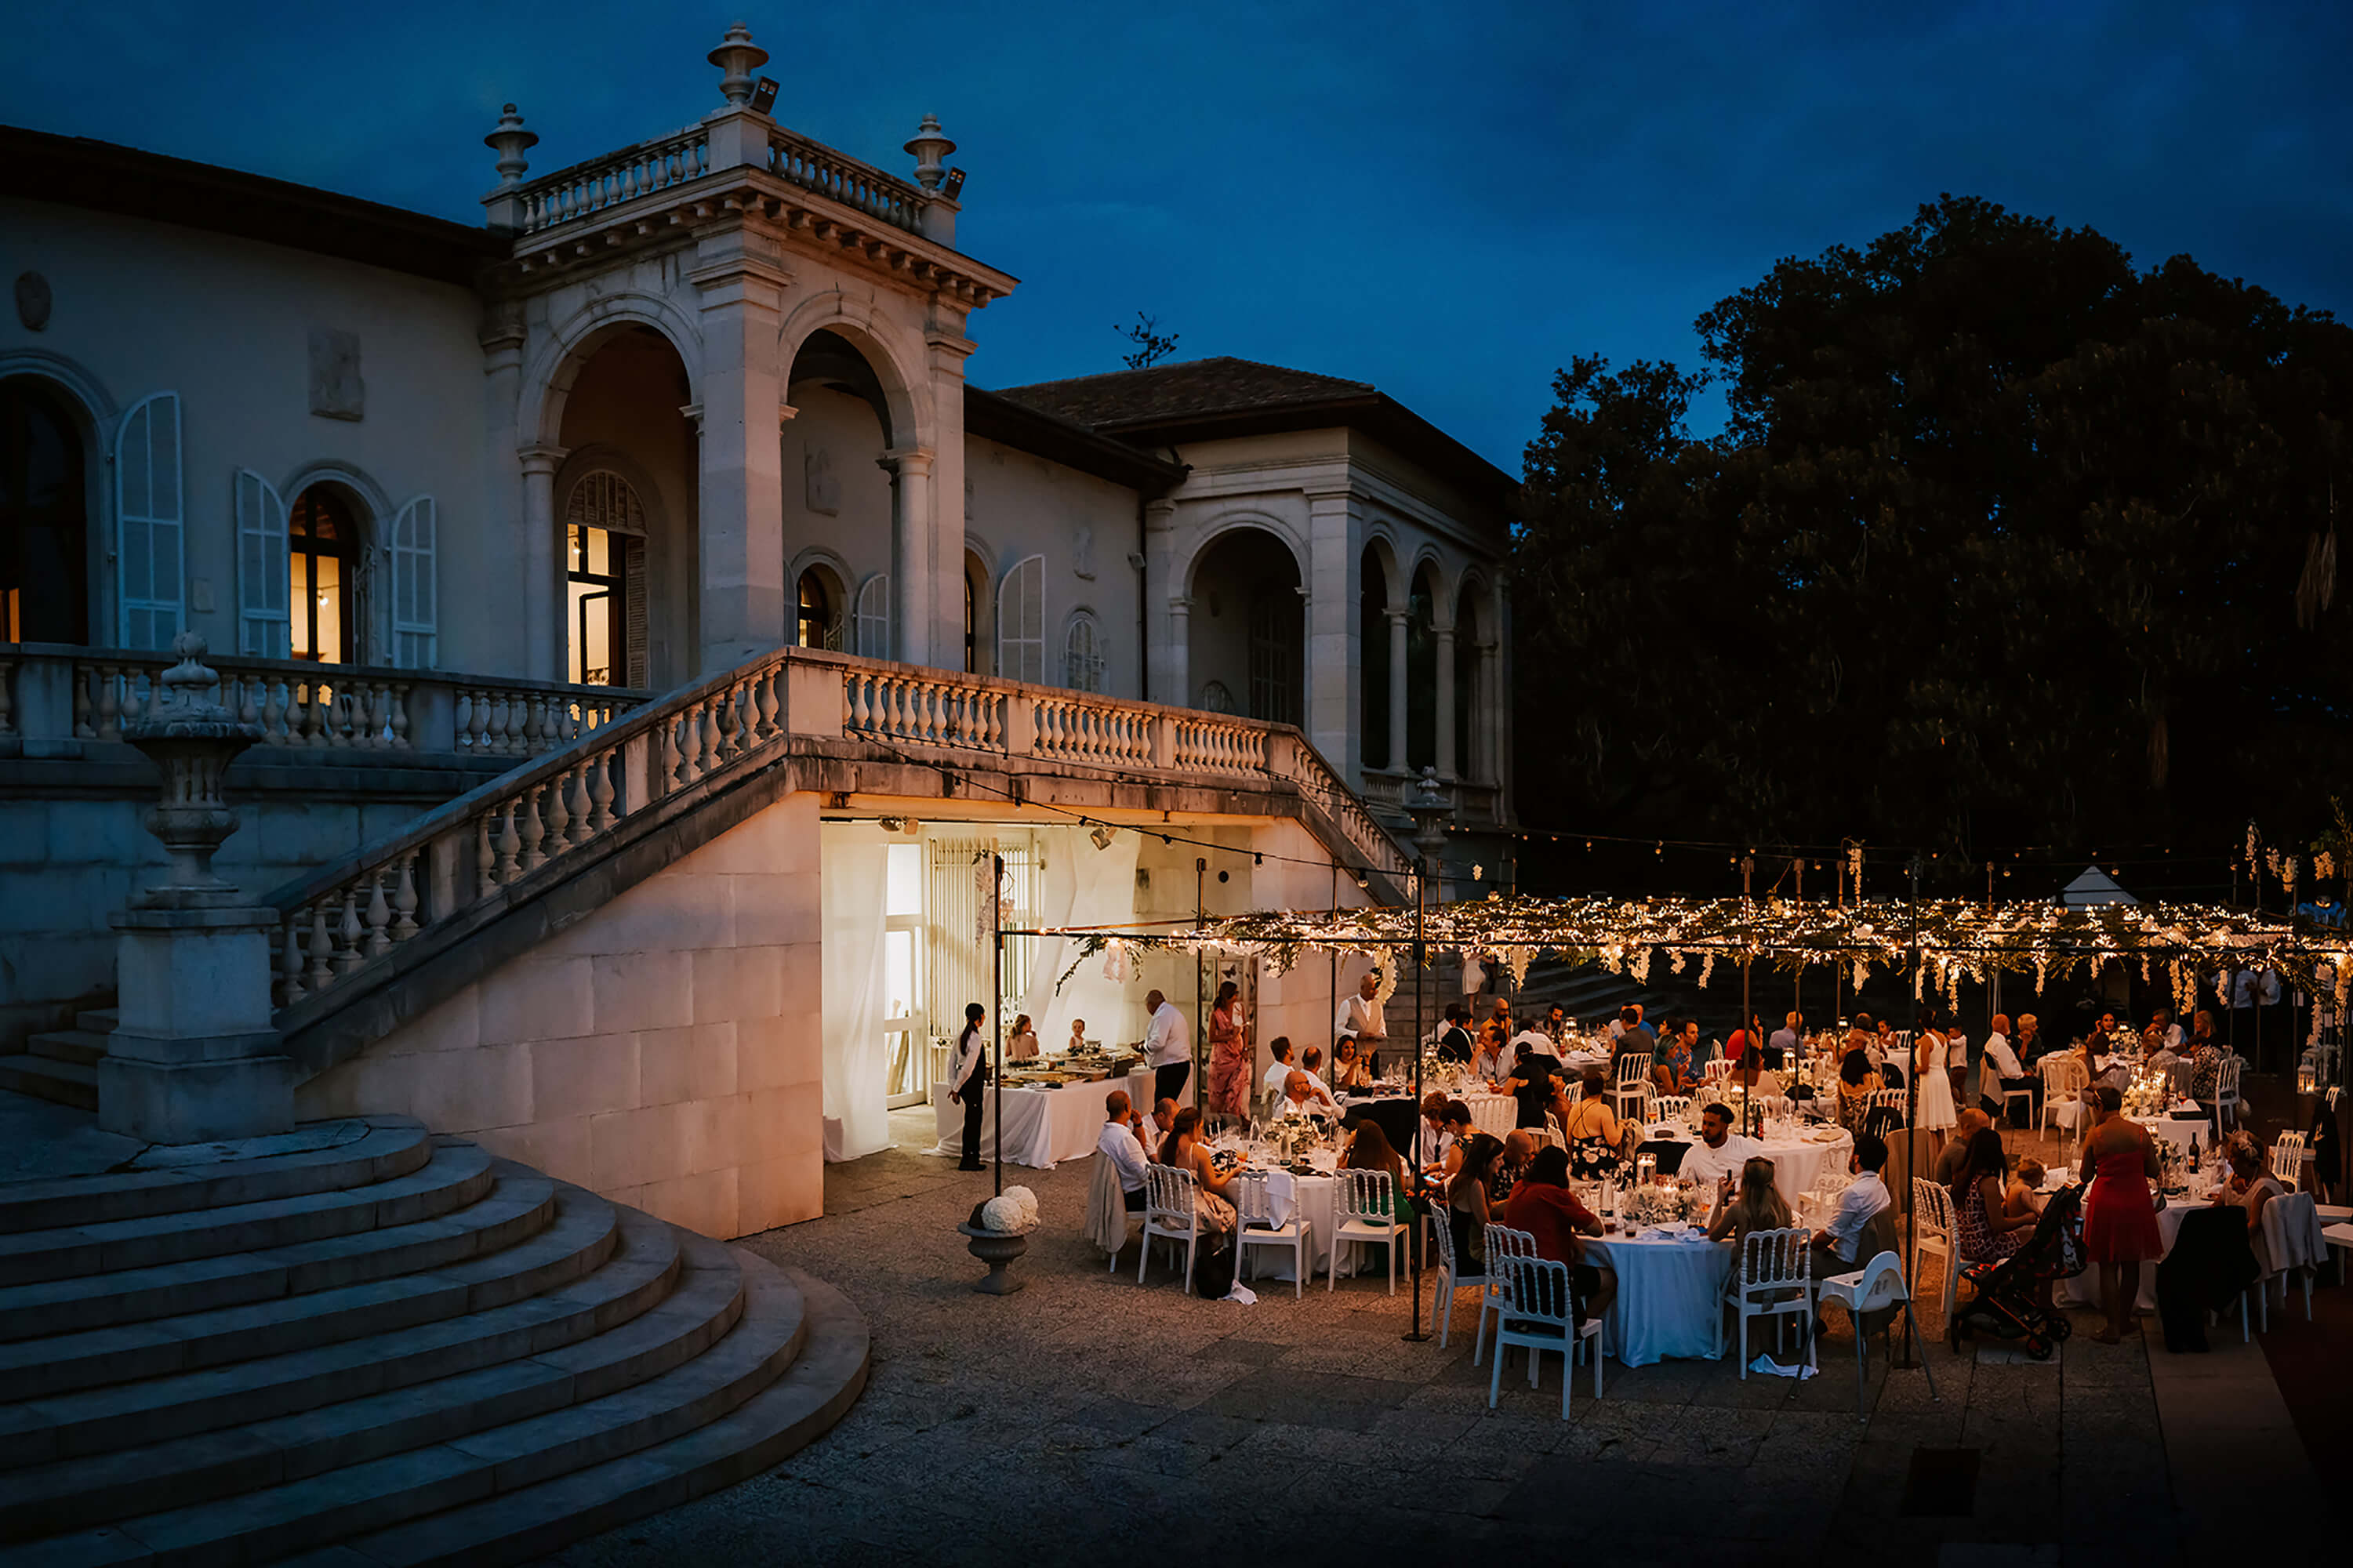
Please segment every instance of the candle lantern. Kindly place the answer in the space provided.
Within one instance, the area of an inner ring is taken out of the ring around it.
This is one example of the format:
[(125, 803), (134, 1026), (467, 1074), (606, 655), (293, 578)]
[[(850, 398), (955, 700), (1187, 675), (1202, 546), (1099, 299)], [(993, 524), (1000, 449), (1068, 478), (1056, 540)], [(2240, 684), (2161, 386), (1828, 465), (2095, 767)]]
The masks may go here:
[(2316, 1094), (2317, 1088), (2316, 1065), (2312, 1056), (2306, 1055), (2300, 1062), (2297, 1072), (2297, 1093), (2306, 1096)]
[(1656, 1157), (1646, 1153), (1638, 1155), (1636, 1163), (1637, 1180), (1640, 1184), (1647, 1186), (1654, 1184), (1656, 1177)]

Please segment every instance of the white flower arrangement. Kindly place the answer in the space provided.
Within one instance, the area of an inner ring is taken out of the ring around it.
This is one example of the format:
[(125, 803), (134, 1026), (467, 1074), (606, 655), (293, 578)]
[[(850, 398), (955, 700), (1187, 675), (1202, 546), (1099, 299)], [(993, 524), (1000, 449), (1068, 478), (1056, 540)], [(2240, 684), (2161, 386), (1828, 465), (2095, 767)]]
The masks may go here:
[(1674, 1222), (1690, 1221), (1695, 1217), (1696, 1202), (1694, 1194), (1675, 1184), (1654, 1184), (1631, 1187), (1620, 1199), (1620, 1215), (1630, 1226), (1648, 1227)]
[(1039, 1205), (1035, 1193), (1026, 1186), (1018, 1185), (1007, 1189), (1002, 1194), (987, 1201), (981, 1209), (981, 1224), (989, 1231), (1001, 1234), (1024, 1234), (1038, 1227), (1040, 1223)]

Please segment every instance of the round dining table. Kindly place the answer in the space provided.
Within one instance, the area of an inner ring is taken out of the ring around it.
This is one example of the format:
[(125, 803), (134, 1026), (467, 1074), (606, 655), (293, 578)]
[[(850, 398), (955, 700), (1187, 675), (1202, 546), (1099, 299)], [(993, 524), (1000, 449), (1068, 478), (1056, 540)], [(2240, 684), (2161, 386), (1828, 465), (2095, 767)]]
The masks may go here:
[[(1777, 1191), (1794, 1206), (1812, 1189), (1825, 1168), (1843, 1173), (1848, 1167), (1852, 1146), (1852, 1137), (1842, 1129), (1823, 1128), (1820, 1139), (1807, 1133), (1769, 1135), (1754, 1141), (1757, 1153), (1774, 1162)], [(1650, 1129), (1643, 1149), (1658, 1155), (1660, 1174), (1676, 1173), (1687, 1151), (1695, 1142), (1687, 1129), (1676, 1124), (1661, 1124)], [(1679, 1144), (1682, 1152), (1668, 1153)]]
[(1666, 1358), (1718, 1358), (1722, 1352), (1721, 1327), (1725, 1288), (1735, 1260), (1731, 1244), (1708, 1242), (1702, 1227), (1692, 1227), (1670, 1237), (1660, 1232), (1585, 1238), (1584, 1261), (1616, 1272), (1619, 1289), (1605, 1319), (1605, 1350), (1627, 1367), (1648, 1365)]

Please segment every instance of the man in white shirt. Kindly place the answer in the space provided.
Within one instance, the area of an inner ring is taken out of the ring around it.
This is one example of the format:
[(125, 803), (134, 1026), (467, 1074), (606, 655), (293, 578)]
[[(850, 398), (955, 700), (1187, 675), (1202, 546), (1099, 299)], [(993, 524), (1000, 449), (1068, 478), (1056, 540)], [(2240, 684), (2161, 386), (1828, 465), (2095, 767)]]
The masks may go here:
[(1299, 1065), (1300, 1068), (1310, 1080), (1319, 1096), (1324, 1100), (1336, 1105), (1336, 1098), (1319, 1071), (1324, 1058), (1321, 1047), (1312, 1045), (1306, 1048)]
[(1145, 1173), (1148, 1163), (1143, 1143), (1143, 1119), (1133, 1110), (1125, 1091), (1113, 1089), (1106, 1097), (1106, 1122), (1099, 1134), (1098, 1150), (1117, 1170), (1125, 1210), (1138, 1213), (1145, 1207)]
[[(2005, 1108), (2004, 1091), (2008, 1089), (2040, 1090), (2040, 1078), (2028, 1075), (2007, 1039), (2010, 1021), (2006, 1016), (1997, 1015), (1990, 1019), (1990, 1032), (1982, 1048), (1981, 1102), (1989, 1117), (2001, 1118)], [(2033, 1113), (2033, 1106), (2030, 1103), (2030, 1122)]]
[(1357, 993), (1347, 999), (1337, 1020), (1335, 1034), (1356, 1037), (1361, 1054), (1378, 1050), (1386, 1045), (1387, 1037), (1383, 1005), (1377, 998), (1378, 972), (1368, 972), (1360, 978)]
[(1294, 1068), (1289, 1072), (1277, 1110), (1279, 1115), (1298, 1114), (1323, 1117), (1337, 1117), (1339, 1109), (1328, 1091), (1307, 1073)]
[(1292, 1059), (1293, 1047), (1287, 1036), (1279, 1036), (1270, 1042), (1270, 1048), (1273, 1060), (1262, 1077), (1262, 1093), (1269, 1097), (1281, 1095), (1289, 1075), (1295, 1068)]
[(984, 1110), (984, 1088), (987, 1080), (985, 1060), (987, 1043), (979, 1026), (987, 1012), (982, 1005), (974, 1002), (965, 1008), (966, 1023), (958, 1041), (949, 1077), (949, 1097), (952, 1103), (961, 1103), (964, 1112), (960, 1171), (982, 1171), (978, 1150)]
[(1855, 1178), (1841, 1195), (1836, 1212), (1815, 1237), (1815, 1278), (1846, 1271), (1867, 1260), (1857, 1258), (1858, 1244), (1864, 1226), (1873, 1215), (1888, 1207), (1892, 1200), (1881, 1176), (1889, 1152), (1883, 1138), (1865, 1131), (1856, 1137), (1849, 1166)]
[(1148, 991), (1145, 1002), (1149, 1018), (1146, 1036), (1137, 1047), (1155, 1072), (1155, 1099), (1181, 1099), (1193, 1067), (1193, 1051), (1182, 1015), (1157, 988)]
[(1715, 1184), (1728, 1196), (1730, 1182), (1735, 1184), (1747, 1159), (1758, 1151), (1754, 1141), (1732, 1131), (1733, 1115), (1726, 1106), (1715, 1102), (1704, 1110), (1701, 1139), (1687, 1148), (1677, 1174), (1703, 1186)]

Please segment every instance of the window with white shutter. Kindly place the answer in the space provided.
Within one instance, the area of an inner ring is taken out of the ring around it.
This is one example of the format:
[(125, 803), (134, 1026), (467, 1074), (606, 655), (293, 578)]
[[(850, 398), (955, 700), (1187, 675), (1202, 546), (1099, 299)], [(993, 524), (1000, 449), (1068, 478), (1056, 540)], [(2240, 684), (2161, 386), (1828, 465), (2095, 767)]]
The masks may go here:
[(1104, 689), (1104, 659), (1101, 651), (1096, 621), (1091, 611), (1080, 610), (1072, 614), (1066, 633), (1065, 663), (1065, 684), (1077, 691), (1100, 694)]
[(185, 531), (180, 401), (175, 392), (153, 394), (130, 408), (119, 426), (115, 456), (117, 533), (116, 565), (121, 646), (131, 648), (167, 649), (184, 625)]
[(1031, 683), (1043, 683), (1045, 671), (1043, 621), (1043, 556), (1035, 554), (1016, 563), (1003, 577), (997, 598), (998, 657), (997, 673), (1001, 677)]
[(240, 655), (284, 659), (290, 657), (289, 595), (290, 582), (288, 512), (282, 499), (269, 482), (249, 469), (238, 469), (235, 477)]
[(877, 574), (869, 577), (858, 590), (855, 614), (857, 654), (866, 658), (891, 658), (891, 583), (889, 574)]
[(395, 519), (390, 540), (392, 663), (399, 668), (427, 669), (435, 668), (438, 650), (438, 584), (437, 581), (438, 504), (432, 496), (421, 496), (408, 502)]

